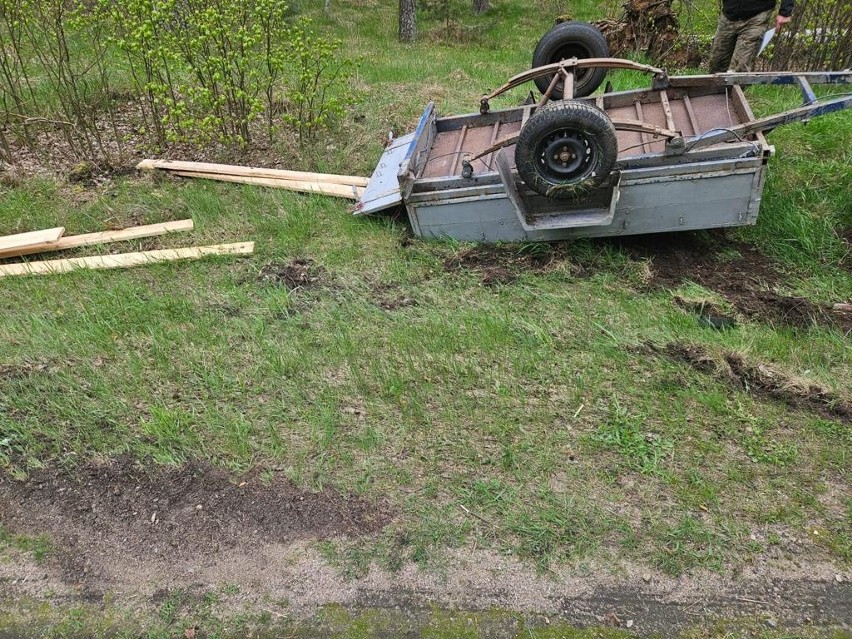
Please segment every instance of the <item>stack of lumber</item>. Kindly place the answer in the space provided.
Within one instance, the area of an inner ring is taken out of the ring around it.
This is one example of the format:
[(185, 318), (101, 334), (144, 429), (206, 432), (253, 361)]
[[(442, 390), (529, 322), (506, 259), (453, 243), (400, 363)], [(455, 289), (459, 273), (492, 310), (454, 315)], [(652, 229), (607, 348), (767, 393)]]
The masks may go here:
[[(252, 254), (254, 246), (253, 242), (137, 252), (53, 260), (14, 263), (0, 265), (0, 276), (61, 273), (79, 269), (106, 269), (123, 268), (154, 263), (188, 259), (198, 259), (210, 255)], [(116, 230), (70, 236), (64, 236), (64, 227), (59, 227), (14, 235), (0, 236), (0, 258), (8, 258), (122, 241), (160, 236), (169, 233), (192, 230), (194, 225), (192, 219), (188, 219)]]
[(368, 183), (368, 178), (363, 177), (273, 169), (195, 162), (145, 159), (135, 167), (140, 170), (160, 170), (182, 177), (214, 180), (278, 188), (299, 192), (314, 193), (358, 200)]

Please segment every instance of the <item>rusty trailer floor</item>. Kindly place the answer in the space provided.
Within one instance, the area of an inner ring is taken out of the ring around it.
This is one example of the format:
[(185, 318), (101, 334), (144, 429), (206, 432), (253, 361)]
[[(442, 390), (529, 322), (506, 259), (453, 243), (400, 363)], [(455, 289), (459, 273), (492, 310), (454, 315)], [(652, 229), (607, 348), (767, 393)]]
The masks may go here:
[[(524, 121), (502, 121), (474, 126), (465, 125), (460, 128), (438, 132), (419, 178), (440, 178), (460, 175), (464, 157), (476, 154), (499, 140), (519, 132), (530, 110), (525, 108)], [(728, 92), (691, 96), (687, 94), (668, 98), (675, 129), (682, 131), (685, 136), (693, 136), (718, 128), (729, 128), (744, 122), (734, 104), (732, 94)], [(612, 119), (640, 120), (663, 128), (667, 128), (666, 114), (658, 92), (649, 92), (650, 99), (642, 100), (636, 99), (631, 105), (605, 108), (607, 113)], [(619, 160), (639, 155), (663, 153), (665, 148), (665, 139), (630, 131), (617, 131), (619, 150)], [(471, 163), (475, 172), (486, 172), (494, 170), (493, 153)], [(509, 156), (514, 158), (514, 145), (508, 148)]]

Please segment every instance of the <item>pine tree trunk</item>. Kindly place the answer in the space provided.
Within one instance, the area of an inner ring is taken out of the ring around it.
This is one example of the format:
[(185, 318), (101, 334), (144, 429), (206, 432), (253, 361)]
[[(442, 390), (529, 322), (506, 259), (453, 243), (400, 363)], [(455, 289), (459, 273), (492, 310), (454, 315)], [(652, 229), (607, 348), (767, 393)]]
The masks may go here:
[(403, 42), (411, 42), (415, 40), (417, 36), (416, 13), (415, 0), (399, 0), (399, 40)]
[(473, 9), (476, 14), (481, 14), (491, 9), (490, 0), (473, 0)]

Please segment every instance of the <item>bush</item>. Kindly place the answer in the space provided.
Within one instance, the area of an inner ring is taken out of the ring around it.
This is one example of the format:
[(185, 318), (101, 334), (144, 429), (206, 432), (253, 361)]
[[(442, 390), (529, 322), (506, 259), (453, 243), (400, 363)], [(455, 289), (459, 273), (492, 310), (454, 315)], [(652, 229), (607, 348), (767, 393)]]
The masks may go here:
[(0, 79), (0, 157), (11, 163), (13, 151), (11, 136), (35, 151), (39, 131), (46, 129), (59, 132), (74, 158), (111, 162), (120, 150), (120, 141), (112, 108), (106, 32), (106, 26), (91, 15), (84, 3), (64, 0), (0, 0)]
[(298, 130), (301, 140), (312, 139), (319, 129), (327, 128), (344, 114), (346, 106), (355, 99), (348, 82), (352, 75), (353, 69), (352, 61), (338, 57), (341, 45), (339, 40), (332, 41), (322, 38), (310, 30), (310, 24), (304, 21), (291, 30), (286, 52), (295, 63), (295, 74), (288, 93), (290, 107), (283, 120)]
[(281, 0), (245, 0), (239, 3), (228, 0), (101, 0), (101, 4), (118, 27), (119, 35), (115, 41), (128, 58), (131, 68), (141, 70), (134, 77), (139, 91), (145, 98), (147, 119), (160, 142), (191, 141), (197, 143), (212, 141), (245, 145), (252, 143), (253, 125), (265, 111), (268, 134), (272, 136), (280, 96), (287, 95), (294, 111), (285, 115), (284, 122), (292, 125), (304, 136), (309, 136), (343, 110), (346, 100), (352, 95), (347, 91), (335, 92), (334, 82), (345, 78), (351, 62), (337, 60), (338, 43), (319, 37), (310, 30), (307, 22), (291, 27), (289, 6)]
[(60, 132), (74, 158), (112, 164), (121, 150), (121, 137), (115, 120), (113, 76), (120, 76), (129, 87), (147, 138), (161, 148), (173, 143), (187, 143), (198, 146), (216, 143), (232, 146), (249, 146), (264, 125), (271, 141), (278, 123), (291, 127), (304, 140), (313, 138), (317, 131), (334, 123), (354, 98), (347, 81), (352, 73), (352, 62), (338, 57), (340, 45), (313, 32), (306, 20), (292, 25), (291, 11), (284, 0), (0, 0), (0, 103), (0, 160), (12, 162), (16, 146), (25, 145), (34, 151), (52, 144), (42, 138), (45, 127)]

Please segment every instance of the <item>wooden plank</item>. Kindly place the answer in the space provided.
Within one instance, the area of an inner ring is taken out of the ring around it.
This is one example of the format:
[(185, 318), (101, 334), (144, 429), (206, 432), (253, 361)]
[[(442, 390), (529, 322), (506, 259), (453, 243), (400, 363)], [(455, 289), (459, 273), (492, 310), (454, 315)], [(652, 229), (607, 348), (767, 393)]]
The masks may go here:
[(461, 153), (464, 143), (466, 135), (469, 129), (468, 125), (464, 125), (459, 136), (453, 157), (453, 160), (451, 166), (450, 175), (456, 175), (456, 168), (459, 164), (461, 160)]
[(363, 195), (364, 188), (347, 185), (305, 181), (299, 181), (265, 178), (261, 178), (200, 173), (184, 171), (173, 171), (174, 174), (183, 177), (221, 181), (270, 187), (300, 192), (313, 193), (357, 200)]
[(64, 233), (64, 227), (57, 227), (55, 228), (4, 236), (0, 237), (0, 251), (5, 251), (15, 249), (21, 249), (36, 245), (59, 240)]
[[(499, 131), (501, 123), (498, 121), (494, 123), (494, 125), (489, 144), (489, 148), (495, 144)], [(492, 162), (494, 158), (494, 154), (492, 151), (483, 162), (490, 171), (492, 167)]]
[(366, 187), (370, 179), (359, 176), (351, 176), (284, 170), (195, 162), (144, 159), (135, 167), (140, 170), (154, 170), (179, 171), (248, 177), (279, 179), (297, 181), (310, 181)]
[(193, 230), (194, 225), (191, 219), (133, 227), (120, 230), (90, 233), (63, 237), (58, 240), (16, 249), (8, 249), (0, 252), (0, 258), (14, 257), (38, 253), (64, 250), (86, 246), (160, 236), (168, 233)]
[(674, 120), (667, 92), (664, 90), (660, 90), (660, 100), (663, 108), (668, 130), (674, 130), (677, 128)]
[(239, 243), (185, 248), (155, 250), (151, 251), (45, 261), (27, 262), (16, 264), (0, 265), (0, 277), (19, 275), (64, 273), (80, 269), (108, 269), (125, 268), (156, 263), (190, 259), (198, 259), (213, 255), (234, 255), (251, 254), (254, 249), (254, 242)]
[[(731, 102), (741, 122), (748, 122), (753, 121), (755, 117), (744, 92), (740, 86), (736, 85), (733, 88)], [(763, 132), (759, 131), (754, 135), (764, 150), (768, 150), (770, 146)]]
[(691, 101), (689, 95), (685, 94), (684, 93), (683, 100), (693, 132), (693, 135), (700, 135), (699, 127), (699, 123)]
[[(639, 121), (644, 123), (644, 116), (641, 102), (637, 99), (634, 103), (634, 107)], [(650, 148), (647, 135), (644, 133), (640, 133), (640, 139), (643, 153), (648, 153)]]

